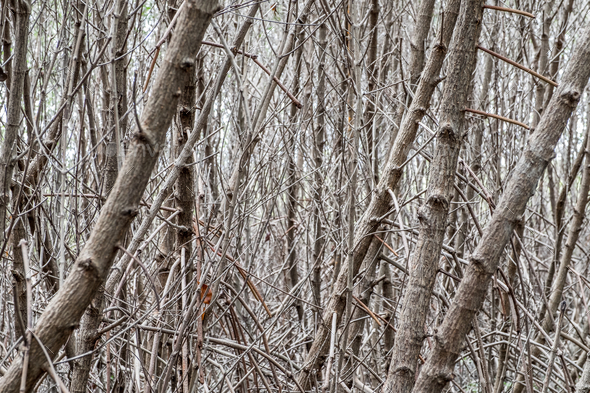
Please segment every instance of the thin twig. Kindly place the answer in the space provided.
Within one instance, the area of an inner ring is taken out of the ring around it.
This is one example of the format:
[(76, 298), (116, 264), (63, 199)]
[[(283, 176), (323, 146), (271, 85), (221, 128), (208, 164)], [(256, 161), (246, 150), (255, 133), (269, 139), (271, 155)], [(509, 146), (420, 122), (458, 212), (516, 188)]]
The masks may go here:
[(525, 124), (512, 119), (497, 115), (478, 110), (467, 108), (465, 108), (465, 111), (481, 115), (486, 117), (490, 117), (507, 122), (513, 124), (517, 125), (526, 129), (530, 129), (530, 127), (529, 126)]
[(489, 9), (506, 12), (517, 14), (529, 17), (530, 18), (536, 18), (533, 14), (523, 11), (515, 9), (497, 6), (489, 5), (484, 5), (483, 8), (485, 9)]
[(518, 68), (558, 88), (558, 84), (550, 79), (524, 66), (497, 53), (485, 48), (478, 45), (477, 48), (485, 52)]

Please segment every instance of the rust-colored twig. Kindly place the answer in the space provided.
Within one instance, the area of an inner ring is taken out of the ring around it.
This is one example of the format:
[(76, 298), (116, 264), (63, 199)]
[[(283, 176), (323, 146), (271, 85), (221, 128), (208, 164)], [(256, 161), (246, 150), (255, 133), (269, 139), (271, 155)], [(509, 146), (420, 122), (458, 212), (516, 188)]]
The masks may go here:
[[(270, 310), (266, 304), (262, 296), (255, 285), (251, 281), (248, 277), (248, 272), (242, 268), (238, 261), (229, 255), (224, 256), (234, 264), (240, 274), (246, 282), (252, 293), (257, 300), (262, 304), (266, 311), (269, 316), (273, 316)], [(209, 239), (206, 240), (209, 245), (211, 250), (216, 253), (220, 256), (222, 255), (221, 251), (216, 249), (212, 243)], [(193, 224), (196, 228), (196, 219)]]
[(388, 248), (392, 253), (398, 257), (399, 257), (399, 254), (390, 246), (383, 240), (380, 237), (376, 235), (374, 235), (378, 240), (382, 242), (384, 246)]
[[(303, 107), (301, 103), (292, 95), (288, 90), (279, 80), (276, 76), (273, 76), (273, 79), (277, 84), (286, 94), (291, 100), (296, 107), (300, 109)], [(269, 70), (261, 63), (255, 58), (251, 59), (266, 73), (270, 76), (271, 74), (270, 70)]]
[(483, 8), (486, 9), (484, 8), (500, 11), (512, 13), (522, 15), (531, 18), (536, 18), (533, 14), (523, 11), (515, 9), (497, 6), (489, 5), (484, 5)]
[(530, 127), (529, 126), (525, 124), (512, 119), (497, 115), (469, 108), (465, 108), (465, 111), (468, 112), (481, 115), (486, 117), (490, 117), (506, 122), (517, 125), (526, 129), (530, 129)]
[(479, 49), (512, 65), (538, 78), (554, 86), (554, 87), (558, 87), (558, 84), (550, 79), (524, 66), (499, 54), (481, 46), (477, 45), (477, 49)]
[(144, 94), (147, 89), (148, 85), (151, 78), (152, 73), (155, 66), (156, 61), (158, 57), (160, 50), (160, 46), (158, 46), (155, 53), (151, 64), (150, 67), (143, 90), (143, 92)]
[(383, 326), (382, 325), (376, 315), (357, 297), (353, 295), (353, 297), (361, 307), (362, 308), (364, 309), (379, 326)]

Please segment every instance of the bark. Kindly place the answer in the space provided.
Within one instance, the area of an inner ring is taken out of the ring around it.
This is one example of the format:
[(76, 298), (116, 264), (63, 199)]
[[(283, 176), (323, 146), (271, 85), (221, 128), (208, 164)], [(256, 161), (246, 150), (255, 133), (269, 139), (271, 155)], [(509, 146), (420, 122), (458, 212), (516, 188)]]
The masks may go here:
[(365, 60), (367, 73), (367, 89), (368, 89), (366, 106), (364, 114), (364, 128), (366, 137), (368, 162), (370, 171), (374, 179), (376, 185), (378, 181), (378, 166), (377, 143), (374, 133), (375, 128), (374, 125), (376, 116), (376, 101), (377, 95), (373, 91), (377, 85), (377, 52), (378, 31), (377, 24), (379, 16), (380, 8), (378, 0), (372, 0), (369, 12), (368, 29), (370, 33), (370, 39)]
[[(129, 243), (127, 249), (131, 254), (135, 253), (148, 230), (152, 222), (166, 198), (167, 198), (180, 173), (180, 168), (182, 168), (193, 153), (193, 148), (198, 139), (200, 132), (207, 123), (214, 103), (224, 81), (231, 66), (231, 62), (228, 58), (221, 68), (218, 74), (212, 90), (209, 95), (205, 104), (202, 108), (195, 126), (188, 139), (181, 153), (177, 158), (171, 170), (168, 174), (165, 182), (162, 184), (160, 192), (154, 200), (148, 214), (134, 234), (133, 238)], [(113, 292), (128, 264), (130, 259), (126, 254), (120, 260), (110, 274), (106, 284), (106, 290), (108, 294)], [(240, 47), (252, 22), (252, 18), (258, 9), (259, 5), (257, 4), (250, 8), (249, 16), (241, 27), (234, 41), (233, 46)]]
[(590, 75), (590, 27), (587, 27), (576, 43), (573, 53), (556, 93), (549, 104), (535, 132), (529, 137), (527, 146), (515, 167), (490, 222), (486, 228), (476, 249), (470, 258), (470, 263), (456, 293), (454, 300), (442, 324), (435, 335), (434, 346), (417, 380), (414, 393), (434, 393), (442, 391), (451, 379), (455, 362), (460, 353), (464, 338), (471, 328), (471, 323), (475, 314), (482, 306), (492, 274), (496, 272), (501, 255), (536, 186), (548, 163), (553, 157), (555, 147), (566, 125), (571, 114), (575, 109)]
[[(186, 159), (186, 163), (181, 169), (175, 187), (175, 202), (176, 208), (180, 210), (177, 220), (177, 224), (179, 227), (176, 232), (176, 248), (179, 253), (182, 247), (186, 248), (187, 259), (192, 253), (192, 243), (193, 233), (192, 229), (194, 216), (193, 212), (195, 204), (194, 181), (194, 175), (193, 170), (194, 166), (190, 165), (194, 162), (192, 154)], [(182, 91), (179, 104), (178, 112), (180, 123), (180, 128), (177, 143), (175, 147), (176, 153), (176, 158), (180, 156), (194, 127), (195, 117), (196, 91), (196, 72), (190, 75), (188, 80)]]
[(24, 217), (16, 220), (11, 237), (13, 260), (12, 274), (13, 278), (13, 290), (16, 292), (12, 295), (18, 298), (18, 309), (16, 309), (16, 305), (15, 303), (15, 320), (19, 318), (16, 313), (19, 313), (23, 323), (22, 327), (20, 323), (15, 324), (17, 338), (26, 335), (22, 328), (26, 328), (27, 320), (27, 302), (24, 264), (22, 252), (19, 244), (21, 239), (26, 239), (26, 234), (24, 224)]
[(314, 204), (313, 215), (315, 236), (313, 250), (313, 273), (311, 279), (312, 283), (313, 301), (316, 306), (321, 306), (321, 272), (325, 241), (322, 229), (321, 211), (323, 191), (323, 177), (320, 171), (323, 165), (323, 158), (325, 142), (325, 134), (326, 120), (325, 122), (326, 108), (325, 102), (326, 96), (326, 74), (325, 70), (326, 66), (327, 26), (324, 23), (319, 29), (319, 44), (320, 50), (319, 69), (317, 93), (317, 125), (313, 137), (313, 147), (312, 154), (316, 172), (314, 179)]
[(115, 183), (122, 160), (121, 141), (126, 132), (127, 124), (127, 117), (123, 117), (127, 109), (127, 56), (123, 56), (127, 50), (127, 30), (128, 26), (127, 9), (127, 1), (119, 0), (115, 2), (116, 9), (112, 22), (112, 58), (113, 64), (111, 70), (110, 84), (108, 120), (105, 130), (107, 134), (106, 141), (106, 160), (104, 170), (104, 180), (102, 186), (103, 196), (107, 197)]
[[(554, 217), (555, 229), (555, 236), (554, 257), (550, 265), (548, 273), (545, 280), (545, 288), (549, 289), (553, 280), (557, 263), (560, 257), (562, 242), (565, 231), (561, 227), (565, 204), (566, 193), (572, 185), (568, 181), (562, 188), (557, 201), (554, 195), (553, 186), (550, 190), (551, 194), (552, 209)], [(561, 53), (565, 43), (566, 29), (569, 16), (572, 11), (573, 0), (569, 0), (567, 5), (565, 6), (561, 31), (555, 43), (553, 54), (553, 59), (550, 65), (549, 76), (555, 78), (559, 69)], [(554, 91), (554, 85), (548, 85), (545, 100), (545, 107), (549, 103)], [(574, 165), (572, 170), (573, 178), (575, 178), (580, 165)], [(551, 175), (550, 182), (552, 179), (552, 171), (550, 166), (548, 169), (548, 175)], [(572, 127), (575, 131), (576, 122), (572, 122)], [(584, 153), (579, 153), (577, 157), (582, 158)], [(582, 152), (585, 148), (584, 141), (582, 144)]]
[[(382, 242), (373, 242), (361, 268), (364, 272), (354, 289), (354, 296), (360, 300), (365, 305), (370, 307), (371, 296), (373, 293), (373, 283), (376, 273), (376, 265), (378, 261), (378, 255), (382, 249)], [(352, 351), (354, 356), (358, 356), (361, 348), (362, 341), (364, 336), (365, 322), (371, 322), (366, 319), (367, 313), (356, 301), (353, 301), (354, 307), (350, 324), (350, 330), (348, 336), (348, 342), (346, 348)], [(353, 383), (353, 378), (357, 368), (355, 366), (354, 357), (348, 356), (348, 367), (344, 370), (342, 379), (346, 381), (347, 386), (351, 387)]]
[[(2, 48), (4, 56), (3, 63), (4, 61), (5, 65), (2, 73), (0, 73), (0, 81), (4, 81), (8, 89), (12, 88), (11, 87), (11, 82), (12, 66), (10, 58), (11, 56), (11, 49), (12, 43), (10, 35), (10, 23), (4, 23), (4, 28), (2, 32)], [(3, 16), (8, 22), (8, 10), (6, 10)]]
[(409, 262), (409, 280), (402, 303), (402, 310), (398, 325), (398, 331), (393, 349), (392, 360), (383, 392), (393, 392), (410, 393), (415, 381), (418, 358), (425, 335), (424, 327), (430, 304), (430, 300), (439, 266), (439, 259), (447, 225), (447, 220), (453, 194), (455, 175), (458, 158), (465, 132), (463, 128), (465, 117), (465, 108), (470, 94), (471, 76), (476, 64), (476, 46), (480, 35), (483, 6), (482, 0), (462, 1), (460, 16), (449, 56), (448, 75), (442, 99), (437, 143), (431, 168), (426, 201), (417, 214), (421, 225), (415, 250)]
[(583, 372), (577, 385), (576, 386), (576, 393), (589, 393), (590, 391), (590, 356), (586, 356), (586, 361), (584, 365)]
[[(435, 89), (440, 80), (438, 75), (447, 51), (447, 46), (451, 39), (460, 5), (460, 0), (452, 0), (447, 3), (442, 38), (434, 47), (428, 60), (414, 98), (393, 146), (381, 179), (362, 218), (356, 224), (353, 269), (355, 275), (366, 255), (373, 238), (370, 234), (374, 233), (380, 224), (379, 219), (385, 215), (390, 208), (390, 200), (389, 189), (394, 189), (401, 177), (403, 166), (417, 133), (418, 124), (430, 106), (430, 100)], [(323, 364), (329, 347), (330, 331), (332, 316), (335, 311), (340, 322), (346, 301), (345, 291), (347, 285), (348, 265), (342, 266), (334, 283), (332, 293), (323, 313), (321, 321), (311, 348), (297, 377), (299, 384), (305, 389), (310, 386), (312, 372)]]
[(435, 0), (421, 0), (420, 4), (416, 12), (417, 16), (414, 26), (411, 42), (410, 75), (410, 82), (413, 90), (415, 85), (417, 84), (424, 67), (425, 51), (425, 45), (430, 29), (431, 22), (434, 9)]
[[(585, 217), (585, 211), (588, 199), (588, 194), (590, 190), (590, 138), (587, 138), (584, 154), (584, 168), (577, 201), (569, 229), (564, 251), (560, 260), (559, 268), (551, 289), (551, 295), (548, 302), (548, 308), (547, 312), (553, 314), (555, 313), (562, 299), (562, 296), (573, 254)], [(552, 330), (552, 319), (546, 314), (543, 325), (545, 330)], [(590, 105), (588, 108), (590, 114)]]
[[(189, 1), (178, 21), (178, 25), (166, 54), (140, 122), (141, 126), (133, 138), (128, 156), (110, 195), (84, 248), (81, 252), (65, 282), (40, 317), (35, 328), (35, 333), (51, 356), (55, 357), (72, 332), (78, 325), (81, 317), (107, 275), (118, 249), (117, 245), (121, 242), (137, 212), (139, 203), (165, 140), (166, 131), (175, 112), (178, 99), (178, 90), (185, 84), (189, 73), (194, 72), (194, 60), (209, 22), (219, 7), (217, 1)], [(31, 343), (26, 383), (27, 391), (32, 391), (36, 381), (40, 379), (46, 366), (45, 354), (35, 339)], [(0, 392), (18, 392), (23, 366), (22, 357), (14, 360), (0, 382)]]
[[(5, 227), (11, 192), (13, 171), (16, 163), (15, 159), (17, 155), (16, 143), (18, 135), (19, 125), (22, 119), (21, 104), (24, 89), (25, 77), (27, 70), (27, 48), (29, 21), (31, 10), (31, 6), (27, 0), (16, 0), (15, 5), (15, 38), (13, 58), (11, 62), (10, 91), (8, 99), (7, 118), (3, 141), (0, 152), (0, 247), (4, 244)], [(6, 23), (6, 29), (8, 29), (8, 23)]]
[[(175, 185), (175, 205), (180, 211), (177, 218), (176, 243), (176, 250), (187, 262), (193, 251), (192, 240), (194, 234), (192, 230), (195, 204), (194, 181), (194, 166), (189, 164), (195, 163), (192, 154), (187, 159), (186, 165), (182, 167)], [(175, 156), (179, 158), (187, 142), (190, 134), (194, 127), (197, 81), (194, 69), (182, 89), (178, 110), (178, 115), (180, 122), (180, 128), (177, 133), (178, 138), (175, 144)], [(188, 384), (190, 380), (190, 368), (187, 352), (188, 343), (183, 343), (181, 367), (178, 367), (182, 372), (179, 378), (182, 382), (182, 393), (188, 393)], [(182, 296), (182, 304), (178, 304), (182, 310), (188, 306), (189, 294)], [(187, 281), (192, 281), (192, 268), (183, 279), (183, 291)]]
[[(289, 119), (289, 124), (292, 128), (291, 132), (286, 133), (287, 155), (288, 164), (287, 173), (287, 198), (286, 241), (287, 245), (288, 291), (290, 292), (299, 281), (299, 274), (297, 264), (296, 236), (297, 232), (297, 223), (296, 219), (297, 213), (299, 189), (299, 182), (297, 181), (296, 144), (298, 127), (297, 120), (297, 107), (293, 102), (290, 108)], [(300, 80), (303, 50), (304, 46), (301, 45), (297, 51), (294, 61), (295, 63), (295, 75), (294, 79), (293, 94), (297, 97), (300, 92)], [(303, 323), (304, 313), (303, 307), (300, 301), (296, 300), (294, 306), (297, 312), (300, 323)], [(299, 32), (298, 39), (302, 43), (303, 35)]]
[[(470, 137), (470, 144), (469, 144), (471, 155), (470, 166), (474, 174), (478, 176), (481, 169), (482, 151), (484, 127), (483, 121), (476, 124)], [(485, 66), (481, 90), (479, 96), (479, 104), (482, 111), (486, 110), (492, 73), (494, 62), (494, 58), (490, 56), (485, 58)], [(465, 248), (465, 240), (469, 230), (468, 219), (469, 221), (469, 213), (467, 208), (461, 209), (461, 221), (455, 241), (455, 247), (459, 257), (463, 257)], [(467, 202), (471, 202), (475, 195), (473, 187), (466, 187), (465, 193), (467, 198)], [(495, 48), (495, 41), (497, 34), (496, 29), (493, 29), (490, 39), (490, 48)]]
[[(563, 13), (561, 26), (559, 35), (558, 36), (553, 49), (552, 58), (549, 69), (549, 78), (555, 78), (559, 69), (560, 63), (560, 59), (565, 43), (568, 21), (571, 14), (573, 10), (573, 0), (568, 0), (568, 1), (563, 9)], [(552, 85), (548, 85), (544, 104), (546, 107), (552, 97), (555, 87)]]
[[(126, 43), (128, 22), (127, 17), (127, 1), (115, 1), (116, 15), (113, 21), (113, 29), (114, 39), (112, 43), (112, 56), (114, 63), (112, 68), (113, 76), (111, 80), (110, 104), (108, 116), (107, 130), (115, 128), (115, 136), (107, 139), (107, 152), (102, 191), (104, 198), (108, 198), (117, 178), (120, 160), (120, 145), (121, 135), (125, 134), (127, 127), (127, 118), (120, 118), (127, 110), (127, 57), (123, 56), (127, 49)], [(75, 346), (76, 356), (93, 351), (100, 337), (97, 333), (102, 320), (102, 310), (104, 306), (104, 285), (100, 285), (95, 297), (82, 316), (79, 330), (75, 335)], [(71, 392), (82, 393), (86, 391), (91, 366), (94, 356), (91, 354), (73, 361)], [(84, 34), (84, 26), (81, 26), (80, 34)]]
[[(430, 28), (434, 7), (435, 0), (421, 0), (416, 12), (417, 17), (414, 24), (412, 38), (410, 42), (411, 49), (410, 54), (410, 61), (409, 74), (410, 84), (408, 85), (401, 80), (399, 86), (399, 99), (401, 102), (397, 109), (395, 122), (401, 128), (403, 124), (404, 114), (414, 98), (408, 91), (414, 92), (417, 88), (416, 86), (421, 77), (424, 70), (425, 44)], [(399, 67), (402, 72), (400, 73), (403, 77), (403, 61), (400, 61)], [(400, 51), (399, 55), (401, 59), (401, 37), (399, 40)], [(394, 131), (391, 135), (394, 140), (397, 137)]]

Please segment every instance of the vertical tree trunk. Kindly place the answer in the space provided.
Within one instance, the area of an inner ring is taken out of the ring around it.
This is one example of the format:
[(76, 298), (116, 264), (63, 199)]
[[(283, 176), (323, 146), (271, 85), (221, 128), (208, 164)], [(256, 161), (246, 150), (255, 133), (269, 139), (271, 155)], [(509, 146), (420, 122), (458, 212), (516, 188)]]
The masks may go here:
[[(127, 1), (116, 1), (115, 4), (117, 16), (112, 20), (114, 37), (112, 52), (114, 77), (111, 78), (111, 89), (106, 133), (114, 126), (118, 132), (118, 138), (107, 138), (106, 159), (103, 187), (103, 196), (107, 198), (117, 178), (120, 155), (120, 136), (125, 134), (127, 126), (126, 118), (118, 119), (127, 111), (127, 57), (122, 55), (126, 53), (127, 28), (128, 24), (127, 17)], [(82, 317), (79, 331), (73, 336), (76, 340), (75, 350), (78, 355), (93, 351), (99, 338), (97, 332), (102, 322), (104, 303), (104, 285), (101, 285), (97, 291), (95, 296)], [(93, 358), (92, 354), (75, 360), (73, 364), (71, 391), (77, 393), (85, 393)], [(81, 27), (80, 34), (84, 34), (84, 26)], [(84, 11), (84, 6), (78, 7)]]
[(321, 216), (323, 213), (321, 209), (323, 194), (323, 178), (321, 170), (323, 163), (323, 158), (325, 141), (326, 83), (326, 71), (327, 27), (325, 23), (319, 28), (319, 48), (320, 52), (318, 82), (317, 93), (317, 123), (315, 131), (313, 134), (313, 144), (312, 153), (315, 171), (313, 196), (314, 204), (313, 212), (314, 228), (313, 263), (312, 283), (313, 301), (316, 306), (321, 306), (321, 274), (323, 259), (325, 240), (323, 233)]
[[(10, 90), (8, 101), (6, 124), (3, 141), (0, 152), (0, 247), (4, 244), (5, 226), (10, 199), (13, 173), (17, 151), (16, 147), (19, 125), (22, 118), (21, 105), (23, 94), (25, 77), (27, 70), (27, 49), (29, 22), (31, 6), (27, 0), (15, 0), (14, 26), (15, 38), (13, 58), (10, 62)], [(4, 50), (10, 47), (5, 38), (4, 45)], [(4, 27), (8, 32), (8, 22)], [(8, 56), (6, 51), (4, 56)]]
[[(287, 211), (286, 229), (287, 257), (287, 273), (288, 291), (291, 291), (294, 286), (299, 282), (299, 273), (297, 263), (296, 237), (297, 229), (296, 218), (297, 214), (299, 187), (299, 183), (297, 177), (297, 165), (296, 161), (297, 137), (298, 129), (297, 118), (298, 108), (293, 102), (290, 108), (288, 125), (289, 124), (290, 131), (285, 134), (287, 149), (287, 186), (288, 184), (286, 205)], [(292, 92), (296, 98), (300, 92), (300, 80), (303, 50), (303, 34), (299, 33), (297, 38), (300, 45), (296, 52), (294, 60), (295, 64), (294, 83)], [(294, 304), (300, 323), (303, 323), (304, 314), (302, 303), (297, 299)]]

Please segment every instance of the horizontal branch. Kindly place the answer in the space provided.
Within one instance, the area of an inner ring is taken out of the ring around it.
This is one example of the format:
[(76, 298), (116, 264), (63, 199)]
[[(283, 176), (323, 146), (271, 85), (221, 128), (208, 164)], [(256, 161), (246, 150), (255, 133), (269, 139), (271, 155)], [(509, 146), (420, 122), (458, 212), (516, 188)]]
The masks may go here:
[(529, 17), (530, 18), (536, 18), (533, 14), (523, 11), (504, 7), (488, 5), (484, 5), (483, 8), (506, 12), (513, 13)]
[(485, 52), (506, 62), (532, 75), (554, 86), (554, 87), (558, 87), (558, 84), (550, 79), (524, 66), (497, 53), (485, 48), (478, 45), (477, 48)]
[(526, 129), (530, 129), (531, 128), (527, 125), (518, 121), (508, 118), (494, 114), (489, 113), (482, 111), (477, 110), (468, 108), (465, 108), (465, 111), (468, 112), (480, 115), (487, 117), (490, 117), (503, 121), (520, 126)]
[[(232, 52), (243, 55), (243, 56), (254, 59), (257, 59), (258, 55), (245, 52), (241, 50), (237, 50), (234, 48), (232, 48)], [(213, 42), (207, 41), (203, 41), (202, 44), (205, 45), (211, 46), (224, 49), (224, 45), (220, 44)]]

